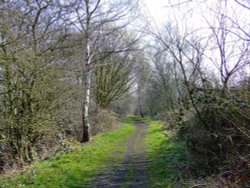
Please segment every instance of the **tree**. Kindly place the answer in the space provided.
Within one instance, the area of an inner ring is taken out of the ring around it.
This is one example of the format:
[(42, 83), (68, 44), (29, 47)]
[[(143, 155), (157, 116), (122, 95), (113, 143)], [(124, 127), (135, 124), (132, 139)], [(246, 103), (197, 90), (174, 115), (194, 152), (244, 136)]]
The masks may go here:
[[(106, 56), (116, 52), (116, 53), (121, 52), (127, 49), (127, 46), (117, 46), (116, 49), (112, 49), (108, 51), (100, 51), (99, 45), (105, 36), (114, 34), (121, 31), (128, 23), (127, 19), (128, 17), (128, 12), (133, 12), (134, 4), (129, 3), (127, 0), (121, 0), (109, 2), (110, 3), (99, 0), (93, 1), (86, 0), (78, 2), (76, 9), (76, 16), (78, 23), (74, 25), (76, 29), (80, 31), (83, 37), (83, 51), (85, 55), (83, 65), (83, 84), (84, 92), (83, 96), (82, 119), (82, 124), (83, 130), (81, 142), (85, 142), (89, 141), (90, 135), (89, 110), (91, 95), (90, 91), (91, 87), (91, 83), (92, 71), (94, 66), (99, 60), (97, 54), (102, 54)], [(107, 30), (108, 26), (111, 26), (110, 30)]]
[(132, 82), (132, 76), (131, 74), (133, 66), (132, 61), (131, 63), (129, 59), (127, 54), (125, 57), (119, 57), (119, 55), (114, 55), (107, 58), (103, 63), (105, 64), (101, 64), (97, 66), (95, 70), (96, 78), (96, 101), (99, 107), (104, 108), (106, 108), (110, 103), (120, 99), (124, 97), (129, 90), (131, 86)]
[(3, 10), (0, 14), (0, 21), (1, 25), (0, 32), (0, 46), (1, 86), (1, 117), (2, 125), (5, 131), (6, 140), (10, 145), (13, 158), (18, 158), (21, 163), (33, 160), (32, 149), (45, 132), (44, 126), (52, 125), (54, 116), (52, 112), (56, 106), (56, 91), (58, 78), (55, 70), (57, 66), (55, 62), (60, 51), (58, 45), (63, 38), (63, 32), (64, 26), (58, 23), (61, 17), (62, 9), (57, 4), (51, 1), (10, 1), (0, 4)]
[(134, 74), (135, 80), (135, 97), (134, 95), (136, 107), (135, 108), (135, 113), (143, 117), (147, 114), (146, 103), (146, 91), (149, 78), (150, 78), (151, 72), (150, 66), (143, 51), (143, 49), (141, 52), (137, 54), (137, 55), (134, 59), (135, 66), (133, 74)]
[(186, 86), (186, 91), (189, 99), (199, 119), (202, 124), (207, 125), (201, 114), (200, 110), (197, 105), (194, 98), (194, 86), (200, 82), (201, 84), (203, 79), (203, 75), (201, 70), (201, 66), (202, 58), (204, 53), (205, 47), (201, 45), (199, 41), (187, 33), (182, 36), (181, 37), (179, 29), (174, 29), (168, 26), (164, 28), (165, 33), (154, 33), (156, 40), (162, 45), (163, 51), (168, 54), (168, 57), (172, 62), (175, 66), (174, 67), (178, 66), (178, 67), (181, 72), (182, 77), (185, 88)]
[(153, 61), (155, 67), (156, 79), (156, 83), (154, 84), (158, 83), (160, 88), (161, 97), (163, 108), (167, 111), (173, 110), (176, 104), (174, 95), (175, 91), (174, 87), (171, 85), (174, 83), (172, 74), (174, 65), (173, 67), (171, 60), (170, 62), (168, 59), (168, 55), (163, 52), (160, 51), (155, 54), (152, 61)]
[(247, 41), (242, 39), (241, 35), (236, 34), (239, 27), (235, 30), (234, 28), (235, 22), (232, 22), (232, 19), (227, 19), (229, 18), (227, 14), (228, 8), (227, 1), (218, 4), (218, 12), (215, 12), (216, 22), (212, 24), (205, 18), (212, 32), (212, 39), (214, 39), (215, 46), (211, 51), (219, 57), (219, 60), (217, 60), (217, 57), (208, 57), (215, 65), (219, 69), (222, 85), (222, 95), (224, 96), (228, 91), (230, 80), (237, 72), (245, 68), (249, 63), (248, 57), (249, 47), (250, 43)]
[[(245, 179), (243, 177), (239, 182), (237, 175), (245, 173), (248, 170), (241, 164), (250, 162), (247, 158), (248, 152), (247, 146), (250, 140), (249, 127), (249, 102), (246, 96), (248, 92), (247, 86), (248, 78), (244, 74), (248, 75), (249, 69), (249, 35), (247, 31), (249, 30), (249, 20), (244, 19), (249, 15), (248, 9), (239, 8), (235, 9), (235, 2), (245, 2), (243, 1), (226, 1), (203, 1), (207, 3), (201, 10), (206, 13), (203, 17), (206, 22), (200, 23), (196, 29), (189, 27), (182, 26), (179, 19), (175, 17), (178, 22), (175, 27), (172, 26), (173, 22), (163, 29), (152, 32), (156, 39), (157, 43), (162, 45), (160, 52), (166, 54), (167, 58), (164, 63), (171, 62), (175, 68), (173, 74), (177, 75), (179, 81), (180, 77), (183, 82), (177, 82), (176, 87), (182, 97), (182, 104), (178, 114), (171, 113), (172, 118), (167, 116), (168, 123), (174, 119), (173, 125), (176, 127), (181, 126), (179, 134), (185, 138), (187, 142), (187, 146), (192, 149), (193, 153), (201, 155), (205, 160), (207, 170), (211, 163), (212, 171), (225, 165), (220, 161), (226, 161), (229, 170), (237, 166), (243, 169), (241, 172), (230, 172), (232, 175), (232, 185), (239, 184), (240, 187), (244, 186)], [(188, 11), (195, 15), (195, 9), (188, 9)], [(179, 90), (177, 85), (183, 85), (185, 89)], [(187, 26), (191, 25), (191, 21), (187, 20)], [(239, 10), (242, 14), (234, 15)], [(193, 2), (185, 1), (190, 4)], [(206, 15), (210, 15), (209, 19)], [(158, 70), (162, 70), (161, 66)], [(237, 178), (237, 182), (233, 181)]]

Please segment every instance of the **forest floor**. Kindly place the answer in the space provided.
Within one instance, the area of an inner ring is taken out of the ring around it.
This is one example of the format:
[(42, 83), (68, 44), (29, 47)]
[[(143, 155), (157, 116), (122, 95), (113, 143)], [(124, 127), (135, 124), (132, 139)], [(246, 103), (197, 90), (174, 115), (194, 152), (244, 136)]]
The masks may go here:
[(29, 167), (23, 173), (7, 178), (0, 179), (0, 187), (22, 187), (35, 188), (39, 187), (54, 188), (96, 188), (126, 188), (150, 188), (185, 187), (182, 180), (183, 176), (183, 172), (180, 168), (184, 164), (186, 159), (185, 148), (185, 144), (177, 140), (171, 132), (164, 132), (163, 125), (161, 122), (154, 121), (132, 117), (120, 128), (114, 131), (97, 135), (89, 143), (77, 147), (74, 151), (63, 154), (59, 154), (50, 160), (38, 162)]

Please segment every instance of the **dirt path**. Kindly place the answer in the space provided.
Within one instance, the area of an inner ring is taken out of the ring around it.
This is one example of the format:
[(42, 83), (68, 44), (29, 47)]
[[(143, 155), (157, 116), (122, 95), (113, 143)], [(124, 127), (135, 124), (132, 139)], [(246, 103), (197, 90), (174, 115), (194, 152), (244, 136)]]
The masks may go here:
[(105, 188), (118, 188), (122, 187), (131, 188), (147, 188), (146, 173), (146, 164), (147, 162), (145, 158), (145, 135), (147, 131), (147, 126), (145, 123), (137, 121), (134, 125), (136, 129), (130, 137), (128, 141), (127, 147), (127, 151), (121, 164), (117, 166), (112, 165), (98, 174), (93, 180), (92, 187)]

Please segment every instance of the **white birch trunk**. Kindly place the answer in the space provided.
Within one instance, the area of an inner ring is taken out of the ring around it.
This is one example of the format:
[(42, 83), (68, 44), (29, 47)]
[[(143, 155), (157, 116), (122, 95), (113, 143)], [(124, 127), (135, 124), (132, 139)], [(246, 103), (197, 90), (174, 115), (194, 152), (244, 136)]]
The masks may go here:
[(85, 69), (84, 82), (83, 81), (84, 87), (84, 93), (82, 115), (83, 133), (82, 138), (82, 142), (88, 142), (90, 138), (90, 131), (89, 114), (90, 97), (91, 79), (91, 67), (90, 69), (91, 62), (90, 47), (89, 40), (87, 43), (86, 56), (85, 65)]

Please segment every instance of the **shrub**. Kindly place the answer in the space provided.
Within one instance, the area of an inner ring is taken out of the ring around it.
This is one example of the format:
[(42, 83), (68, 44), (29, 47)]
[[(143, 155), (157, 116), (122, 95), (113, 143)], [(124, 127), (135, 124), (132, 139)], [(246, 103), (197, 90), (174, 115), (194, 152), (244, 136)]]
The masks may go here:
[(99, 109), (95, 111), (95, 115), (92, 115), (91, 117), (91, 121), (93, 126), (92, 127), (91, 134), (94, 135), (98, 134), (99, 133), (109, 131), (119, 127), (120, 125), (119, 121), (118, 120), (117, 115), (113, 112), (109, 110), (103, 109)]
[(187, 146), (192, 154), (194, 159), (191, 166), (197, 170), (195, 176), (199, 177), (214, 174), (214, 173), (218, 174), (220, 180), (217, 181), (225, 186), (236, 185), (243, 187), (247, 185), (247, 177), (249, 177), (250, 157), (249, 159), (250, 139), (250, 134), (249, 130), (250, 120), (249, 116), (250, 112), (249, 89), (247, 89), (241, 85), (230, 89), (224, 96), (219, 89), (199, 90), (199, 92), (194, 92), (193, 95), (195, 102), (199, 109), (203, 122), (201, 122), (199, 117), (193, 112), (192, 108), (184, 112), (183, 110), (169, 115), (167, 119), (171, 128), (175, 124), (178, 129), (178, 136), (186, 140)]

